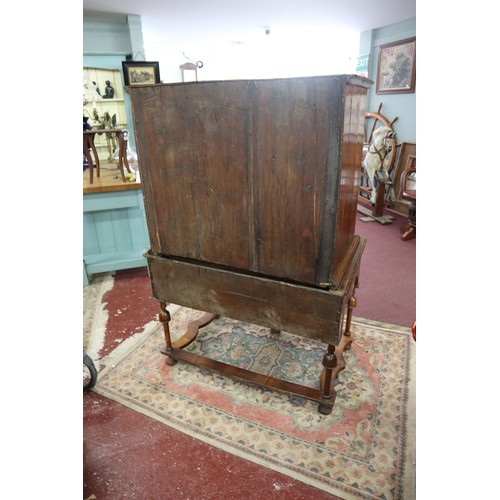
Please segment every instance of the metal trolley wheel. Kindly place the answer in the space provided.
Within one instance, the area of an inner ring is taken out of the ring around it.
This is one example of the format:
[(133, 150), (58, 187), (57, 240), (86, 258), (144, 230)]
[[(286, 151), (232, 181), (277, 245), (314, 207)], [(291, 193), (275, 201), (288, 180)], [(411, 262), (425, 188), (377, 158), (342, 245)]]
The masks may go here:
[(83, 391), (88, 390), (94, 387), (97, 381), (97, 371), (94, 364), (92, 359), (87, 355), (85, 351), (83, 353)]

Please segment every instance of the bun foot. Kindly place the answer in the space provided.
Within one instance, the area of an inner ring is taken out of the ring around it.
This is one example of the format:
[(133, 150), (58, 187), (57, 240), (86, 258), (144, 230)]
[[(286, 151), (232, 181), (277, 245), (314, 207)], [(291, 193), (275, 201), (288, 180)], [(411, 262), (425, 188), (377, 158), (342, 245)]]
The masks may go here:
[(333, 408), (333, 404), (329, 405), (324, 403), (320, 403), (318, 407), (318, 411), (322, 414), (324, 415), (328, 415), (331, 414)]
[(170, 366), (174, 366), (177, 362), (177, 360), (167, 355), (165, 361), (166, 364)]

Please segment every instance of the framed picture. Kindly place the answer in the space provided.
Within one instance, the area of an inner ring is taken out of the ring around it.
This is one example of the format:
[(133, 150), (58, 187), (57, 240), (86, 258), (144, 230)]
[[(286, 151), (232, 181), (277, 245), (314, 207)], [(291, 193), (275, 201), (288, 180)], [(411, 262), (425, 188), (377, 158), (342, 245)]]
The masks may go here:
[(407, 39), (382, 45), (380, 46), (377, 72), (376, 89), (376, 94), (413, 93), (415, 88), (416, 72), (416, 37), (412, 37)]
[(160, 83), (159, 62), (139, 61), (122, 61), (122, 66), (125, 86), (153, 85)]

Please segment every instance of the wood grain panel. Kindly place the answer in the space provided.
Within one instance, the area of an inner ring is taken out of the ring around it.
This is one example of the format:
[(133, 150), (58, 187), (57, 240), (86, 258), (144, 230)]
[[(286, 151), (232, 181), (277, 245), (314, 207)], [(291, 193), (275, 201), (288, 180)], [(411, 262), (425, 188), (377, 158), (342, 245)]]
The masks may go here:
[(266, 327), (320, 340), (334, 344), (338, 342), (346, 306), (346, 301), (352, 294), (359, 271), (360, 264), (366, 241), (356, 236), (353, 240), (344, 258), (337, 268), (336, 281), (340, 284), (336, 290), (327, 290), (288, 283), (249, 274), (237, 273), (220, 267), (204, 265), (199, 263), (157, 256), (150, 253), (146, 255), (153, 287), (153, 296), (160, 301), (170, 302)]
[(306, 337), (316, 338), (328, 343), (337, 343), (339, 339), (342, 310), (345, 298), (345, 291), (327, 291), (316, 288), (299, 286), (260, 277), (231, 272), (226, 270), (152, 255), (147, 255), (153, 289), (153, 295), (157, 300), (170, 302), (270, 328), (285, 331)]
[(195, 82), (130, 88), (141, 174), (152, 250), (154, 254), (199, 260), (309, 285), (328, 286), (354, 235), (357, 195), (361, 160), (366, 93), (369, 83), (366, 79), (345, 75), (335, 76), (217, 82)]
[(316, 265), (318, 258), (318, 230), (319, 212), (324, 194), (323, 183), (326, 157), (325, 148), (328, 143), (327, 128), (323, 126), (325, 114), (329, 112), (328, 94), (323, 81), (304, 79), (285, 79), (278, 81), (262, 81), (255, 83), (255, 113), (254, 124), (255, 150), (253, 166), (258, 183), (255, 187), (257, 203), (256, 217), (257, 221), (257, 246), (259, 271), (265, 274), (292, 279), (303, 282), (316, 283)]
[(153, 214), (149, 220), (153, 252), (157, 253), (183, 256), (243, 268), (249, 268), (249, 227), (248, 206), (249, 200), (247, 154), (247, 126), (246, 84), (234, 81), (232, 85), (210, 84), (210, 92), (202, 85), (176, 85), (155, 87), (157, 94), (154, 99), (145, 99), (142, 93), (137, 95), (138, 100), (134, 105), (137, 126), (141, 129), (138, 150), (140, 157), (147, 160), (140, 171), (146, 197), (152, 203), (147, 205), (147, 212)]

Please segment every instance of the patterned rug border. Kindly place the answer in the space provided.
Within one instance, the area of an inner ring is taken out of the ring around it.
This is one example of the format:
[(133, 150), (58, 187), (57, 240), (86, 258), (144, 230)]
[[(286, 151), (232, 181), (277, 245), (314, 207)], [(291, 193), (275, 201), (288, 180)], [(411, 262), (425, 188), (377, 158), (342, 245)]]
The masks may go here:
[[(312, 477), (298, 466), (290, 466), (284, 467), (270, 456), (261, 457), (253, 450), (219, 440), (210, 435), (202, 429), (187, 422), (180, 422), (169, 415), (155, 410), (108, 387), (101, 387), (98, 380), (97, 384), (92, 390), (99, 394), (187, 435), (204, 442), (231, 454), (276, 471), (346, 500), (370, 499), (377, 498), (365, 493), (352, 492), (352, 488), (339, 482), (331, 481), (336, 483), (334, 493), (332, 485), (327, 483), (319, 477)], [(401, 484), (404, 491), (400, 491), (400, 498), (407, 500), (414, 500), (415, 488), (415, 364), (416, 347), (411, 336), (411, 329), (407, 327), (380, 322), (359, 317), (353, 317), (353, 322), (383, 330), (387, 333), (398, 335), (408, 336), (408, 352), (407, 375), (409, 381), (405, 398), (408, 403), (404, 413), (406, 430), (401, 434), (406, 437), (405, 450), (405, 457), (402, 456), (400, 465), (403, 470), (403, 479)], [(136, 335), (133, 341), (123, 349), (116, 350), (103, 360), (105, 365), (99, 375), (104, 375), (122, 361), (161, 326), (161, 322), (157, 322), (157, 326), (150, 325), (141, 333)], [(180, 394), (175, 393), (177, 397), (196, 404), (196, 400)], [(213, 407), (205, 403), (207, 407), (222, 414), (233, 416), (219, 408)], [(171, 303), (169, 307), (173, 316), (180, 308)], [(240, 417), (235, 418), (246, 420)]]
[[(324, 484), (316, 478), (311, 478), (297, 466), (283, 467), (271, 457), (261, 458), (255, 451), (240, 446), (236, 443), (227, 444), (212, 437), (201, 428), (197, 428), (191, 429), (185, 425), (179, 425), (176, 420), (169, 418), (169, 416), (162, 415), (145, 407), (138, 402), (129, 399), (109, 389), (103, 390), (97, 386), (92, 389), (99, 394), (172, 428), (176, 430), (231, 454), (238, 457), (276, 471), (326, 492), (340, 497), (346, 500), (357, 500), (370, 497), (354, 495), (342, 490), (342, 485), (338, 484), (338, 491), (332, 492), (331, 486)], [(221, 413), (227, 413), (222, 410), (212, 407), (211, 408)], [(190, 399), (183, 396), (177, 395), (177, 397), (188, 400)]]
[(388, 323), (378, 321), (364, 318), (360, 317), (353, 316), (353, 322), (355, 323), (364, 324), (369, 326), (373, 326), (394, 331), (395, 332), (406, 334), (411, 334), (411, 328), (405, 326)]

